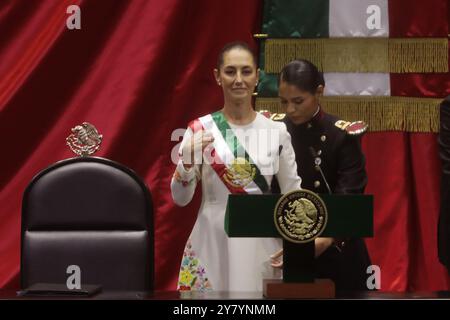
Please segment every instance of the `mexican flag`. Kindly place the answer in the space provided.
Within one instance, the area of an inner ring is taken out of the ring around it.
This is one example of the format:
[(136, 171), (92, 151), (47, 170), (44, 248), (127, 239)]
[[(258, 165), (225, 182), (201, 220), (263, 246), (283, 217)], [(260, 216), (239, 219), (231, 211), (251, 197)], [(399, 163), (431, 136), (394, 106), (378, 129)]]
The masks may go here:
[[(405, 0), (338, 0), (294, 1), (269, 0), (265, 2), (262, 32), (260, 67), (263, 71), (263, 77), (258, 92), (259, 97), (277, 97), (276, 75), (286, 63), (296, 58), (305, 58), (316, 64), (324, 73), (326, 85), (323, 105), (330, 111), (350, 120), (362, 119), (368, 122), (372, 131), (398, 130), (412, 132), (437, 132), (439, 128), (438, 121), (438, 106), (441, 98), (450, 92), (450, 86), (448, 62), (448, 5), (446, 0), (435, 0), (412, 4)], [(276, 99), (258, 99), (257, 108), (280, 111)], [(421, 12), (427, 12), (427, 17), (432, 17), (432, 21), (428, 18), (423, 21), (417, 20)], [(410, 9), (418, 15), (407, 14)]]
[(295, 58), (303, 58), (313, 61), (324, 73), (326, 89), (321, 103), (325, 110), (347, 120), (365, 120), (369, 125), (369, 131), (362, 140), (369, 180), (366, 193), (374, 195), (374, 238), (366, 239), (372, 263), (381, 267), (381, 289), (391, 291), (418, 290), (448, 290), (450, 282), (446, 269), (438, 262), (437, 245), (437, 222), (439, 210), (439, 190), (440, 170), (436, 134), (439, 130), (439, 104), (450, 92), (449, 55), (449, 38), (450, 5), (448, 0), (407, 1), (403, 0), (265, 0), (261, 34), (255, 35), (259, 39), (261, 79), (256, 100), (256, 109), (282, 113), (277, 96), (277, 74), (284, 64)]

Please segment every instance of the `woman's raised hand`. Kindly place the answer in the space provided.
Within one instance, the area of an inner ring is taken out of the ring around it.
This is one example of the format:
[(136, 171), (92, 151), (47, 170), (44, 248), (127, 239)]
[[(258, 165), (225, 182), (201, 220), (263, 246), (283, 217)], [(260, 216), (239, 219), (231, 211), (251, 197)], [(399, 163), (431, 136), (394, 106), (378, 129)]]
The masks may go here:
[(194, 165), (196, 161), (201, 161), (203, 152), (206, 147), (214, 141), (214, 138), (211, 133), (201, 130), (193, 134), (190, 139), (184, 146), (182, 150), (182, 154), (183, 164), (186, 170)]

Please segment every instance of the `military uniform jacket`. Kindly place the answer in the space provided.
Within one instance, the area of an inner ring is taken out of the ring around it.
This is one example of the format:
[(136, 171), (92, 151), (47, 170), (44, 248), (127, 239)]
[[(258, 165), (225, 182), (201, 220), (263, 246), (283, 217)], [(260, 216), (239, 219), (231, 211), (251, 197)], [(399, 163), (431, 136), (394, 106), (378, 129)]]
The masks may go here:
[[(332, 193), (342, 194), (357, 193), (363, 193), (367, 182), (367, 177), (365, 169), (365, 159), (361, 149), (359, 137), (350, 135), (336, 125), (338, 118), (320, 110), (318, 114), (308, 122), (300, 125), (295, 125), (286, 117), (284, 121), (292, 138), (292, 143), (296, 156), (298, 174), (302, 179), (302, 187), (317, 193), (328, 193), (326, 182), (328, 183)], [(317, 163), (321, 167), (325, 180), (316, 168)]]

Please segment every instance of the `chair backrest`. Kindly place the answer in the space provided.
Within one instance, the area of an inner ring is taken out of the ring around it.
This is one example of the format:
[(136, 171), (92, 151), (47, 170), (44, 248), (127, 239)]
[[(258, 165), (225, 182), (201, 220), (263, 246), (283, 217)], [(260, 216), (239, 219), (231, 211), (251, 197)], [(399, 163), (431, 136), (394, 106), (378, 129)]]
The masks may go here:
[(21, 287), (26, 288), (36, 283), (48, 283), (65, 284), (72, 272), (68, 266), (79, 266), (81, 284), (95, 284), (102, 285), (103, 289), (118, 290), (149, 291), (153, 289), (154, 255), (153, 212), (150, 192), (140, 178), (131, 170), (117, 163), (104, 158), (92, 157), (82, 157), (60, 161), (40, 172), (30, 183), (24, 193), (22, 207), (21, 258)]

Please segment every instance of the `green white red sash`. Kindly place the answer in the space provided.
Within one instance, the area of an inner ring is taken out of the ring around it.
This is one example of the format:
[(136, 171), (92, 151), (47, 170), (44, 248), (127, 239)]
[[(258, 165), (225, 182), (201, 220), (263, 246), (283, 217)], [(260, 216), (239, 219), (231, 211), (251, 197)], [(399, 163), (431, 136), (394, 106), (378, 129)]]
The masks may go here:
[[(217, 112), (201, 117), (191, 122), (189, 126), (194, 133), (200, 130), (204, 130), (209, 132), (214, 136), (213, 149), (209, 151), (211, 156), (215, 159), (210, 165), (231, 193), (244, 193), (261, 194), (269, 190), (267, 182), (255, 163), (250, 157), (233, 132), (221, 111)], [(241, 176), (234, 174), (236, 169), (244, 168), (251, 170), (251, 179), (234, 179)], [(236, 164), (237, 160), (236, 155), (240, 155), (240, 160), (245, 159), (245, 165)], [(230, 162), (229, 160), (235, 160)]]

